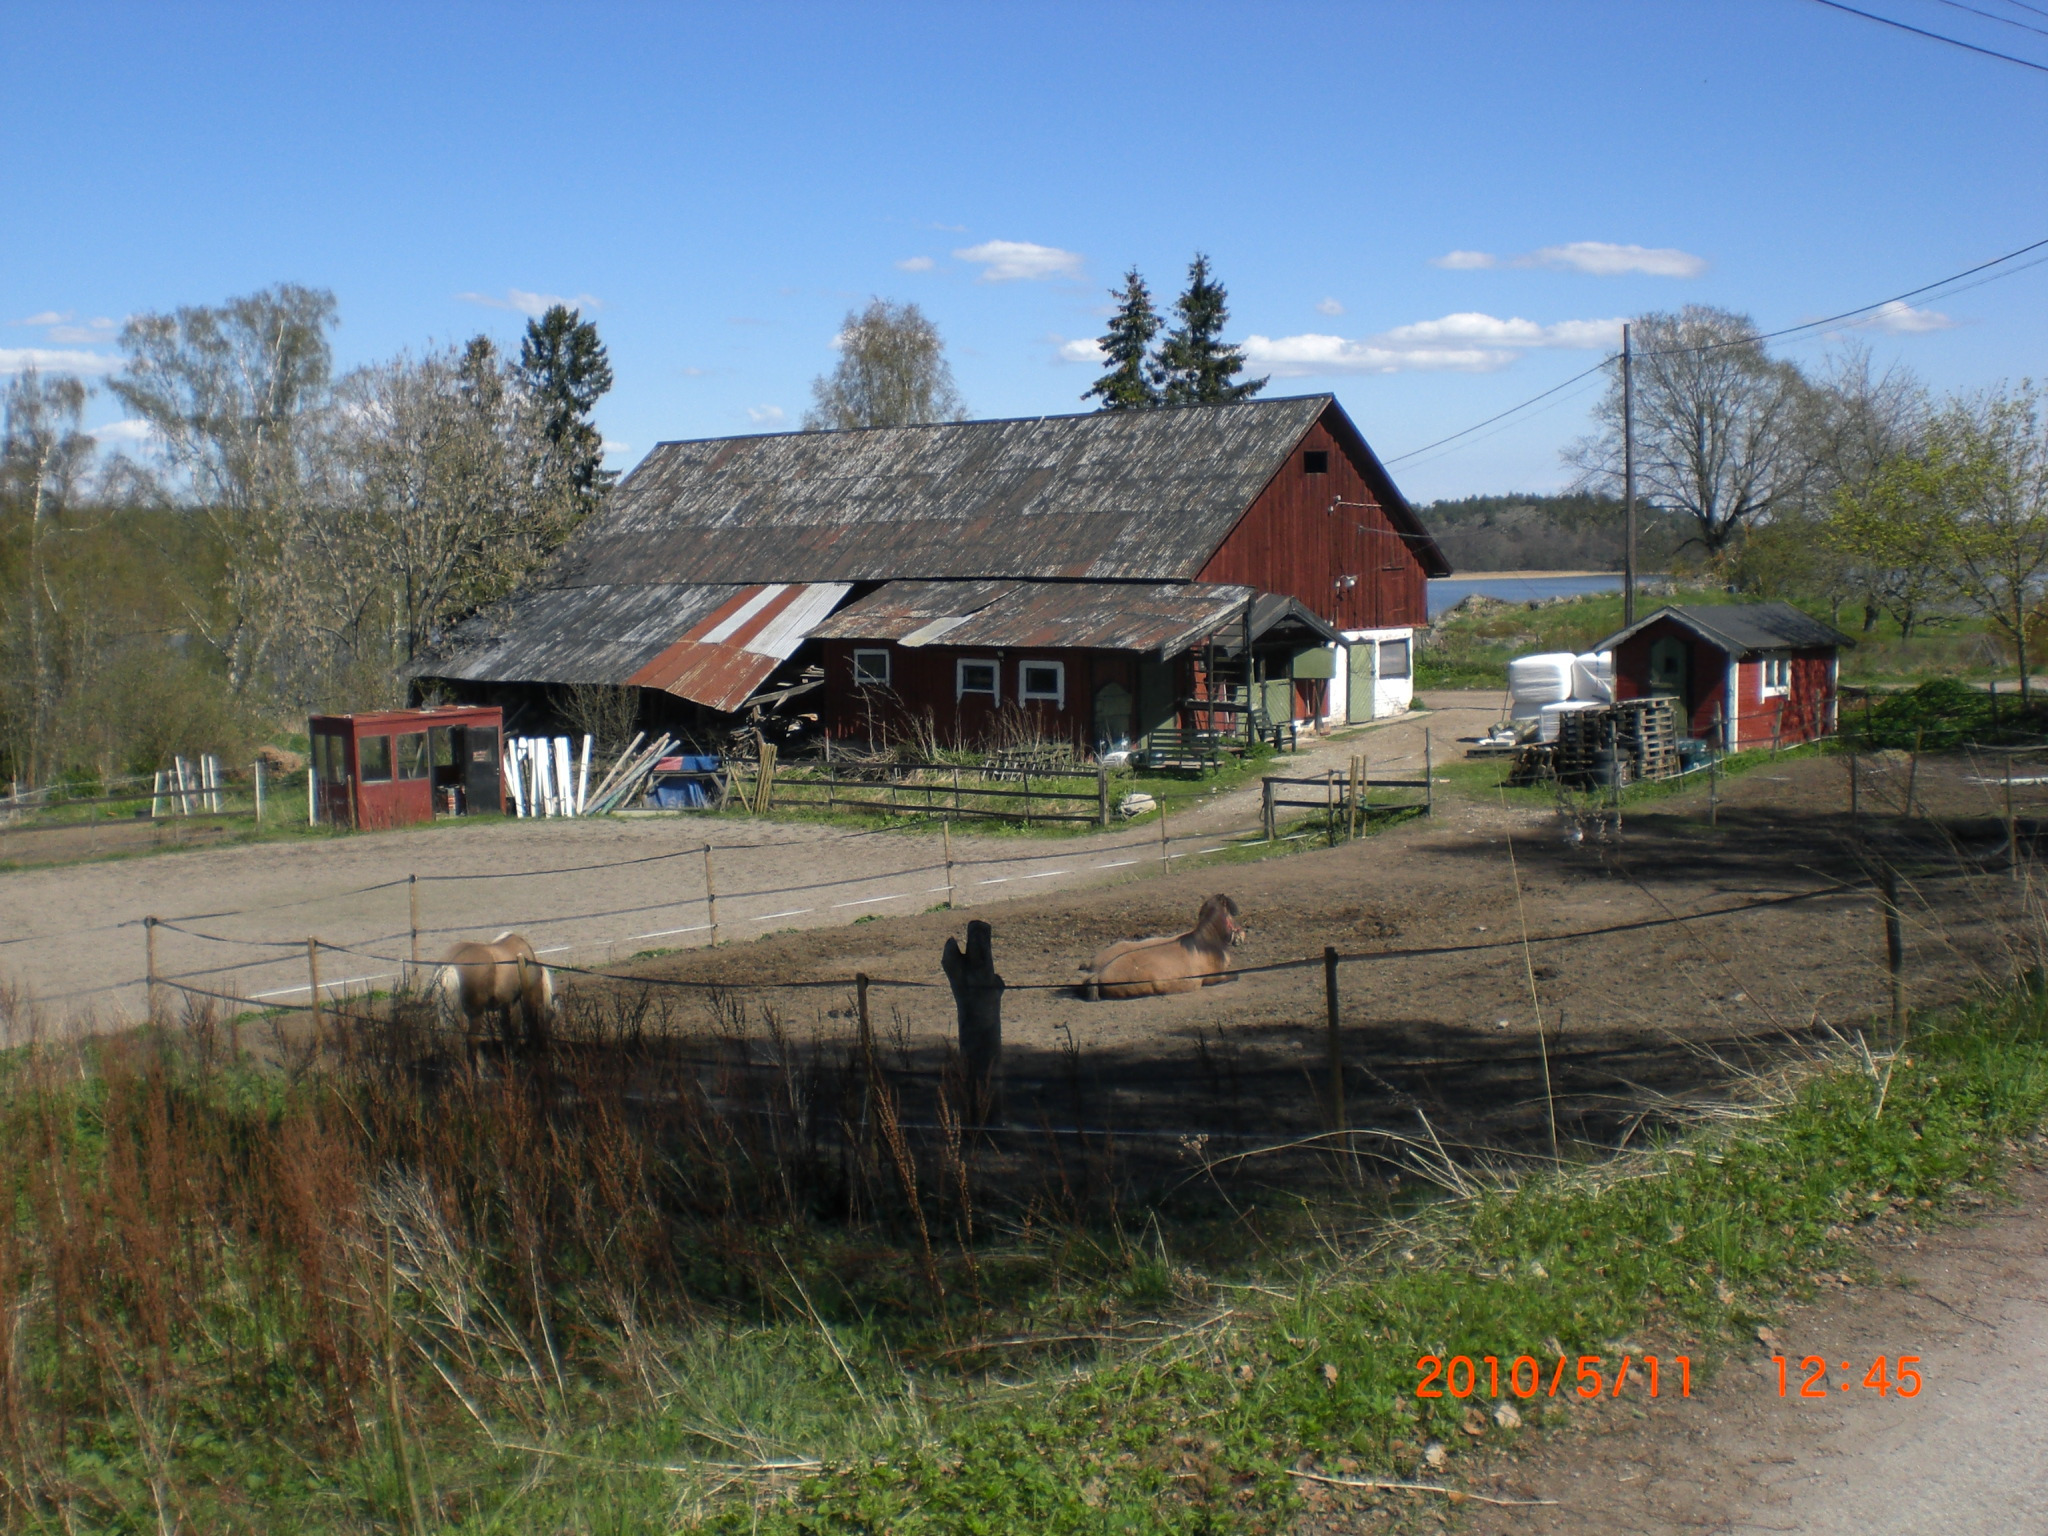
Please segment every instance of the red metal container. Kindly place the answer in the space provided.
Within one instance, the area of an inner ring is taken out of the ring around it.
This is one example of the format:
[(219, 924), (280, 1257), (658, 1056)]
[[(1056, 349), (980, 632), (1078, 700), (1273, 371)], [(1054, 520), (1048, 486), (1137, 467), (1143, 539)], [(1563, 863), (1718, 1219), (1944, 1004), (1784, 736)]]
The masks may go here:
[(316, 821), (370, 831), (433, 820), (438, 808), (445, 815), (451, 803), (463, 813), (502, 814), (504, 789), (501, 765), (503, 724), (499, 707), (448, 707), (309, 717)]

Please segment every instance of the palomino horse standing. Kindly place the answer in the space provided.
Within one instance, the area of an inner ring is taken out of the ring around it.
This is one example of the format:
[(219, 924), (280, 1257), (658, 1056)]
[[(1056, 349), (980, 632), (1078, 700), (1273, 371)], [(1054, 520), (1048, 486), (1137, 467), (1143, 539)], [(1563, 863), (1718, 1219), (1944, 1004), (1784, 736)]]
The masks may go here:
[(1217, 894), (1203, 902), (1195, 927), (1182, 934), (1121, 942), (1103, 949), (1083, 971), (1087, 974), (1082, 993), (1087, 999), (1140, 997), (1192, 991), (1230, 979), (1230, 948), (1245, 931), (1237, 921), (1238, 907), (1227, 895)]
[(445, 1008), (462, 1019), (474, 1058), (476, 1026), (488, 1014), (495, 1014), (503, 1043), (509, 1052), (517, 1044), (511, 1019), (515, 1009), (521, 1014), (527, 1047), (537, 1050), (546, 1045), (555, 1007), (551, 975), (525, 937), (507, 931), (488, 943), (459, 942), (442, 959), (438, 982)]

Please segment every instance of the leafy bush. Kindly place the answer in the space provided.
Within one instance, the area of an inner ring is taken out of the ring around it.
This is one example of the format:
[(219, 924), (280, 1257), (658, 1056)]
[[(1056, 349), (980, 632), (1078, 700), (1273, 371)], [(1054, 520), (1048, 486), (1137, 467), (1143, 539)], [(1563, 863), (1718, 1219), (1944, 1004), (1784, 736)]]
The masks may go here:
[(1844, 710), (1844, 734), (1865, 748), (1907, 750), (1947, 750), (1973, 743), (2013, 743), (2048, 735), (2048, 707), (2036, 699), (2023, 706), (2017, 698), (1996, 696), (1950, 678), (1934, 678), (1908, 691), (1875, 700), (1865, 708)]

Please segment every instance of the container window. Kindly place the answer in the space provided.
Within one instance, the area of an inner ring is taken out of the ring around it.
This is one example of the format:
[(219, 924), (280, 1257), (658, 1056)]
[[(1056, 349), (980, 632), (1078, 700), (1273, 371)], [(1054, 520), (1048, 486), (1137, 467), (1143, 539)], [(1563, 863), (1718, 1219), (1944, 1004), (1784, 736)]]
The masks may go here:
[(1405, 638), (1382, 641), (1379, 645), (1379, 676), (1383, 679), (1404, 679), (1410, 677), (1411, 665), (1411, 641)]
[(1055, 661), (1026, 661), (1019, 665), (1020, 696), (1026, 702), (1047, 702), (1064, 709), (1064, 663)]
[(428, 777), (429, 763), (426, 731), (401, 734), (396, 738), (397, 752), (397, 775), (400, 780), (414, 780)]
[(469, 761), (474, 764), (494, 764), (498, 761), (499, 734), (496, 728), (491, 726), (472, 726), (466, 729), (465, 737)]
[(1306, 475), (1323, 475), (1328, 473), (1329, 457), (1327, 450), (1304, 450), (1302, 469)]
[(1791, 658), (1788, 653), (1767, 653), (1762, 658), (1762, 693), (1767, 696), (1784, 694), (1789, 691)]
[(391, 737), (383, 735), (359, 737), (357, 744), (357, 760), (360, 779), (365, 783), (388, 782), (392, 776)]
[(891, 654), (885, 649), (861, 649), (853, 651), (853, 679), (856, 687), (887, 688), (891, 686)]
[(957, 663), (957, 697), (964, 698), (971, 695), (985, 697), (992, 703), (999, 701), (999, 666), (994, 660), (962, 660)]
[(429, 730), (430, 754), (431, 765), (436, 769), (452, 768), (455, 762), (455, 749), (452, 737), (452, 728), (447, 726), (435, 726)]
[(343, 738), (330, 734), (320, 734), (313, 738), (315, 772), (323, 783), (344, 784), (348, 782), (348, 770)]

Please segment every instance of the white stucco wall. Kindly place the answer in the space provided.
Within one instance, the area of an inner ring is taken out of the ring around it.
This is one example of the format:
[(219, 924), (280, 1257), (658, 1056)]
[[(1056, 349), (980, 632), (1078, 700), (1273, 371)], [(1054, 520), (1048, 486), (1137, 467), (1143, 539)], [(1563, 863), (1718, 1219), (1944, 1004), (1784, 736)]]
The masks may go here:
[[(1372, 647), (1373, 696), (1369, 718), (1377, 719), (1399, 714), (1410, 708), (1412, 703), (1415, 643), (1413, 627), (1343, 631), (1346, 646), (1337, 648), (1335, 672), (1328, 693), (1330, 714), (1326, 717), (1331, 723), (1342, 724), (1349, 718), (1350, 646), (1368, 644)], [(1406, 676), (1390, 677), (1381, 675), (1381, 645), (1389, 641), (1404, 642), (1408, 653)]]

